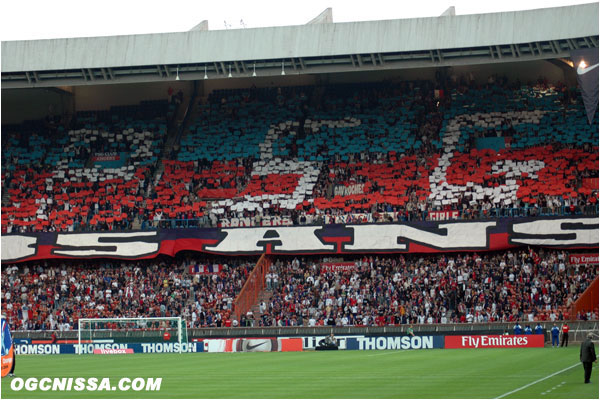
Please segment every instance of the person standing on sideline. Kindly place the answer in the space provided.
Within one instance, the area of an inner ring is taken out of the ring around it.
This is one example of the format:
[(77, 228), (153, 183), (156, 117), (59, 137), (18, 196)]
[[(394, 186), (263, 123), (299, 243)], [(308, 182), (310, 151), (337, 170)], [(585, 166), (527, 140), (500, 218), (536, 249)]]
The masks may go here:
[(415, 336), (414, 331), (412, 326), (411, 324), (407, 330), (407, 333), (408, 335), (413, 337)]
[(530, 335), (532, 334), (532, 330), (530, 326), (528, 325), (526, 325), (524, 333), (526, 335)]
[(591, 376), (592, 368), (592, 364), (597, 361), (597, 357), (595, 351), (594, 343), (592, 342), (593, 334), (592, 332), (589, 332), (585, 341), (581, 343), (580, 352), (580, 361), (582, 362), (584, 369), (584, 383), (589, 385)]
[(569, 327), (567, 323), (565, 322), (562, 327), (562, 336), (561, 347), (568, 347), (569, 331)]
[(543, 328), (540, 322), (538, 322), (535, 328), (535, 334), (543, 334)]
[(517, 321), (513, 328), (514, 330), (514, 335), (520, 335), (522, 332), (522, 328), (521, 326)]
[(559, 343), (559, 336), (560, 330), (556, 324), (554, 324), (552, 330), (551, 328), (552, 343), (552, 347), (556, 346), (558, 349)]

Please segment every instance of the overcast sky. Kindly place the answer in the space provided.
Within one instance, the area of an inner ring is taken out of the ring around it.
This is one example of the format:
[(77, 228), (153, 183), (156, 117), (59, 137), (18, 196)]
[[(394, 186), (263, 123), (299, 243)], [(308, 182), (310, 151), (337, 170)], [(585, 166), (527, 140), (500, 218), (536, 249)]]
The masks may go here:
[(519, 10), (588, 3), (593, 2), (589, 0), (481, 0), (477, 1), (455, 0), (303, 0), (156, 0), (43, 0), (9, 1), (0, 3), (0, 40), (22, 40), (174, 32), (187, 31), (203, 20), (209, 20), (209, 30), (253, 28), (257, 27), (305, 24), (328, 7), (333, 7), (333, 22), (343, 22), (438, 16), (450, 6), (455, 6), (457, 15)]

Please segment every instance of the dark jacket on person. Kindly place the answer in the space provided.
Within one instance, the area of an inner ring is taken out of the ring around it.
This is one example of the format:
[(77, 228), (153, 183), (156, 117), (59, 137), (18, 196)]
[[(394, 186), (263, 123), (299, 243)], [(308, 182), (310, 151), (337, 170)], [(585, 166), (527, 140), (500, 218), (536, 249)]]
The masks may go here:
[(595, 352), (595, 348), (594, 344), (589, 337), (584, 342), (582, 342), (580, 349), (580, 361), (583, 362), (592, 362), (596, 361), (597, 357)]

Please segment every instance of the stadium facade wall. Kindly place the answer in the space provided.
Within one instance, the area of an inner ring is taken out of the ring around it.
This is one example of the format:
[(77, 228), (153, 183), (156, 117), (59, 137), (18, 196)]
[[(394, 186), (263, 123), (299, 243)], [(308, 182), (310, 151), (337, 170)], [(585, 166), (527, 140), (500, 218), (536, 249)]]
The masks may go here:
[(2, 42), (2, 72), (59, 70), (86, 68), (110, 68), (116, 66), (130, 67), (144, 65), (203, 63), (238, 60), (281, 59), (293, 57), (320, 57), (333, 55), (382, 53), (486, 46), (554, 40), (598, 35), (598, 2), (583, 5), (497, 13), (376, 21), (211, 31), (193, 31), (176, 33), (84, 38)]
[[(311, 86), (326, 84), (339, 84), (377, 82), (393, 80), (412, 81), (423, 80), (434, 81), (437, 68), (411, 68), (399, 70), (379, 70), (366, 72), (343, 72), (327, 74), (294, 75), (289, 73), (285, 76), (260, 76), (250, 79), (229, 79), (224, 76), (220, 79), (211, 79), (198, 81), (204, 93), (207, 94), (214, 90), (225, 89), (238, 89), (255, 87)], [(565, 82), (573, 73), (568, 76), (564, 73), (567, 69), (566, 64), (564, 69), (545, 61), (536, 60), (505, 63), (453, 66), (450, 73), (459, 76), (471, 73), (476, 83), (485, 84), (490, 76), (496, 74), (507, 77), (510, 81), (519, 80), (523, 82), (536, 81), (541, 76), (551, 82)]]
[[(191, 81), (177, 81), (172, 80), (164, 82), (119, 84), (87, 85), (64, 87), (60, 90), (32, 89), (26, 91), (6, 89), (2, 91), (3, 115), (2, 124), (16, 124), (27, 120), (43, 118), (50, 114), (49, 107), (55, 115), (72, 113), (73, 111), (106, 110), (113, 106), (136, 104), (142, 101), (166, 99), (169, 86), (176, 92), (182, 90), (185, 98), (189, 100), (192, 89)], [(249, 79), (230, 79), (223, 76), (219, 79), (197, 80), (200, 97), (206, 98), (213, 90), (239, 89), (257, 87), (313, 86), (325, 84), (336, 84), (378, 82), (388, 80), (434, 80), (436, 68), (411, 69), (371, 71), (367, 75), (363, 72), (350, 72), (330, 74), (295, 75), (260, 77)], [(507, 76), (509, 80), (534, 81), (543, 76), (551, 82), (561, 82), (575, 81), (571, 74), (566, 74), (564, 69), (544, 61), (527, 61), (513, 63), (454, 66), (451, 73), (459, 76), (471, 73), (476, 83), (485, 83), (489, 76), (496, 74)]]
[[(472, 74), (476, 83), (481, 84), (485, 84), (490, 76), (497, 74), (502, 76), (506, 76), (510, 82), (518, 80), (522, 82), (535, 82), (542, 76), (550, 82), (569, 82), (572, 84), (576, 84), (572, 69), (565, 64), (563, 68), (545, 61), (527, 61), (525, 62), (518, 62), (503, 64), (487, 64), (456, 66), (452, 67), (452, 73), (458, 76)], [(569, 71), (569, 73), (564, 72)]]
[(446, 221), (425, 221), (402, 223), (348, 225), (229, 228), (167, 229), (157, 231), (81, 233), (39, 233), (2, 235), (1, 240), (2, 262), (14, 262), (58, 258), (104, 258), (137, 259), (151, 258), (161, 254), (173, 256), (184, 249), (224, 255), (299, 254), (341, 254), (434, 253), (458, 251), (492, 251), (532, 245), (566, 249), (598, 249), (599, 228), (598, 218), (564, 217), (546, 217), (541, 218), (506, 218), (495, 220)]
[(118, 106), (134, 104), (138, 104), (143, 101), (160, 100), (166, 99), (169, 87), (173, 88), (175, 94), (181, 89), (185, 99), (189, 99), (194, 86), (191, 81), (173, 81), (166, 82), (158, 82), (150, 85), (138, 83), (134, 84), (96, 85), (92, 86), (73, 86), (75, 97), (75, 111), (86, 111), (107, 110), (113, 106)]
[(74, 111), (72, 93), (64, 90), (59, 90), (43, 88), (34, 88), (27, 90), (17, 90), (1, 89), (2, 111), (2, 124), (19, 124), (26, 120), (31, 120), (42, 119), (49, 115), (60, 115), (69, 114)]

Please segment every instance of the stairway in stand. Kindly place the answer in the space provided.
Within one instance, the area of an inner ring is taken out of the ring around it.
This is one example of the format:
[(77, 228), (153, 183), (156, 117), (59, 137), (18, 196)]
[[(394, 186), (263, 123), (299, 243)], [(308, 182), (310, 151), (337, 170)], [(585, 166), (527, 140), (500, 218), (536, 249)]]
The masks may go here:
[(259, 294), (256, 303), (252, 306), (250, 310), (252, 311), (255, 318), (256, 319), (260, 318), (261, 316), (260, 312), (259, 311), (259, 307), (260, 303), (264, 300), (268, 307), (269, 302), (273, 294), (273, 290), (267, 290), (265, 287)]
[(265, 280), (266, 272), (271, 265), (271, 261), (267, 255), (263, 254), (258, 261), (255, 267), (250, 273), (246, 280), (246, 282), (238, 295), (234, 301), (233, 305), (234, 315), (237, 320), (240, 320), (241, 316), (245, 315), (251, 310), (258, 318), (258, 304), (263, 300), (268, 301), (273, 292), (265, 289)]

